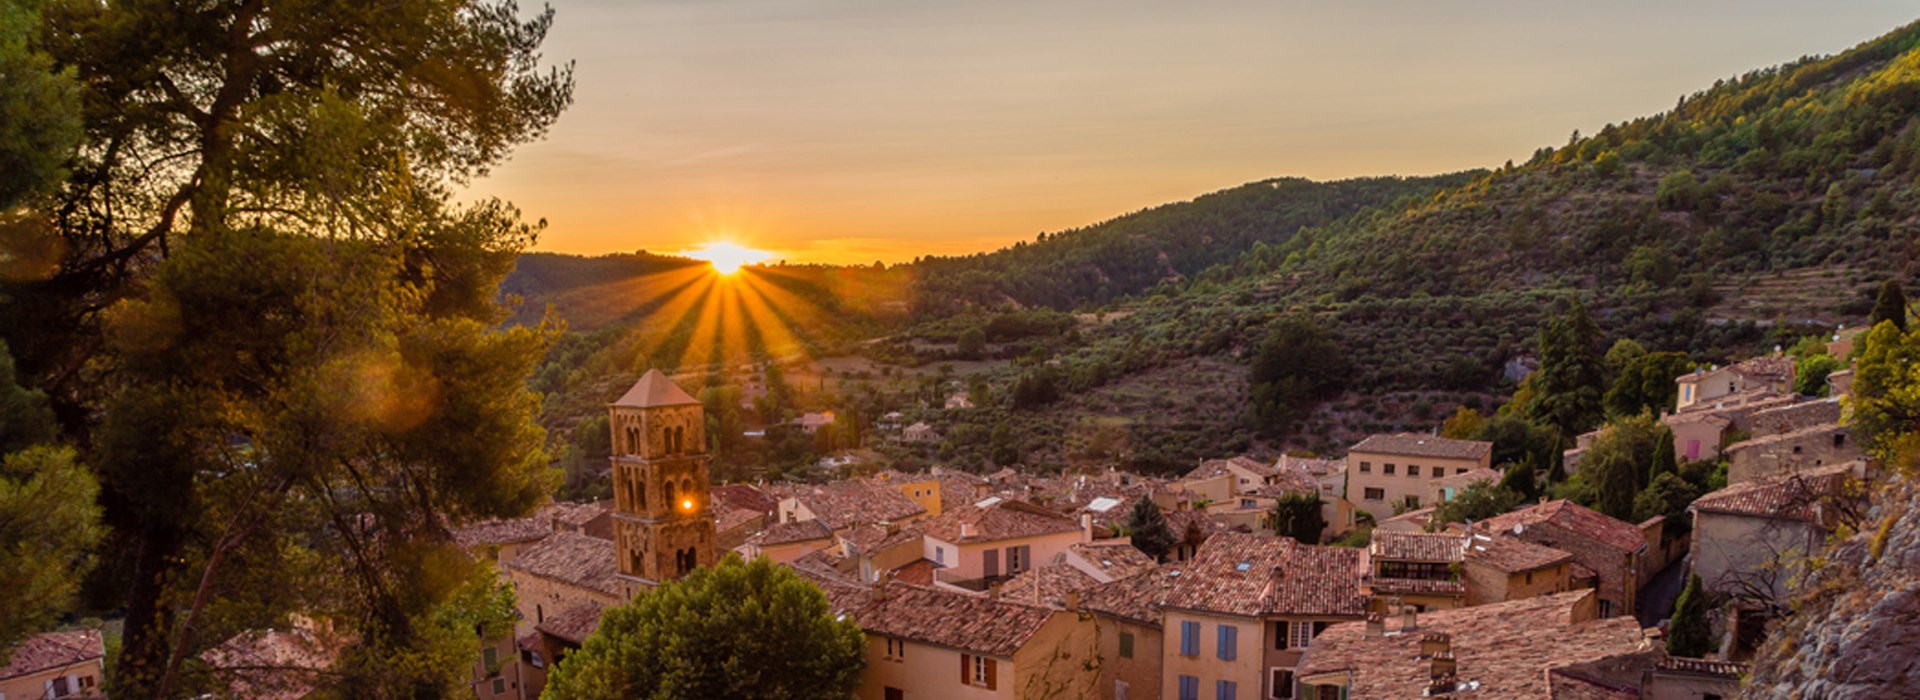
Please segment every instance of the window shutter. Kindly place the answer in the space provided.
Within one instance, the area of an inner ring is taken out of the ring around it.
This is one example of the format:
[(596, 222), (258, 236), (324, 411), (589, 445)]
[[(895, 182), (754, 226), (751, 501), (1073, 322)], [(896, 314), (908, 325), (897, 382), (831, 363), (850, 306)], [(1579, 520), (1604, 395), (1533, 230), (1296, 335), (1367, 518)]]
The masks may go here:
[(1219, 659), (1230, 661), (1236, 659), (1237, 628), (1229, 625), (1219, 625), (1217, 636), (1217, 655)]
[(961, 670), (961, 678), (963, 686), (971, 683), (971, 666), (970, 668), (971, 656), (964, 654), (960, 654)]
[(986, 671), (986, 689), (993, 690), (997, 687), (996, 666), (996, 660), (991, 658), (984, 659)]
[[(989, 578), (998, 576), (1000, 572), (1000, 551), (996, 549), (989, 549), (984, 552), (984, 576)], [(1012, 573), (1012, 564), (1011, 557), (1009, 557), (1009, 573)]]

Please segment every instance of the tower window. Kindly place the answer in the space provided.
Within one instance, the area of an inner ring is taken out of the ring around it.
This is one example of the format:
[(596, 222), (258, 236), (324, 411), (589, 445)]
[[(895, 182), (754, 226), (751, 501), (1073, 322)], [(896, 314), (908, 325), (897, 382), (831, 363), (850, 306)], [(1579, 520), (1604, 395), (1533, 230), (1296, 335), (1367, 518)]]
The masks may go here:
[(669, 480), (665, 485), (665, 498), (669, 508), (671, 508), (675, 498), (674, 484)]

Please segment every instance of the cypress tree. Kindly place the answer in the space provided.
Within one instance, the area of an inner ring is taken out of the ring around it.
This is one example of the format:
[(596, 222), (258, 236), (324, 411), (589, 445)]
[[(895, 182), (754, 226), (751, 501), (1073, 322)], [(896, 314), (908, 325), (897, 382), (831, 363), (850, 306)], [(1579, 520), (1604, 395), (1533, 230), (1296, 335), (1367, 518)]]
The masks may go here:
[(1700, 658), (1714, 651), (1715, 646), (1706, 616), (1706, 601), (1699, 576), (1695, 574), (1690, 576), (1688, 583), (1678, 598), (1675, 612), (1671, 620), (1668, 637), (1667, 650), (1670, 655), (1682, 657)]
[(1657, 433), (1648, 479), (1649, 485), (1658, 478), (1661, 473), (1678, 473), (1677, 455), (1674, 444), (1675, 438), (1671, 428), (1663, 425)]
[(1128, 518), (1127, 526), (1131, 533), (1131, 541), (1134, 547), (1157, 561), (1162, 560), (1166, 554), (1175, 544), (1176, 537), (1164, 515), (1156, 504), (1149, 498), (1144, 496), (1137, 500)]
[(1882, 286), (1869, 320), (1869, 328), (1885, 321), (1891, 321), (1903, 332), (1908, 330), (1907, 317), (1907, 300), (1899, 283), (1895, 280), (1889, 279)]

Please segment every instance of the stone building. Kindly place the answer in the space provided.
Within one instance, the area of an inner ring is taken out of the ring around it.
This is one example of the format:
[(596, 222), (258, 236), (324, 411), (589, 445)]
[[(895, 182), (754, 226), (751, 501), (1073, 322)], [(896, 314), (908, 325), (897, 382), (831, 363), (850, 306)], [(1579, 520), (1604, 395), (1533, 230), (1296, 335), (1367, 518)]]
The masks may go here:
[(717, 561), (717, 536), (710, 495), (710, 459), (706, 447), (703, 405), (657, 370), (649, 370), (627, 393), (607, 408), (613, 436), (614, 538), (622, 597), (628, 599), (663, 582), (684, 576), (697, 567), (710, 566)]
[(1788, 432), (1758, 437), (1729, 445), (1726, 449), (1728, 460), (1728, 484), (1736, 484), (1770, 476), (1817, 469), (1821, 467), (1847, 463), (1859, 458), (1861, 453), (1857, 444), (1851, 437), (1847, 426), (1837, 423), (1826, 423)]
[(1631, 614), (1635, 609), (1643, 559), (1647, 550), (1644, 533), (1638, 528), (1567, 500), (1554, 500), (1491, 518), (1476, 525), (1476, 530), (1492, 534), (1503, 534), (1571, 554), (1577, 570), (1582, 567), (1591, 572), (1598, 590), (1597, 610), (1600, 617)]
[(1694, 521), (1692, 531), (1693, 571), (1711, 591), (1783, 603), (1791, 581), (1802, 573), (1806, 558), (1823, 547), (1847, 498), (1859, 499), (1862, 495), (1852, 465), (1834, 465), (1815, 470), (1772, 476), (1735, 484), (1700, 497), (1690, 507)]

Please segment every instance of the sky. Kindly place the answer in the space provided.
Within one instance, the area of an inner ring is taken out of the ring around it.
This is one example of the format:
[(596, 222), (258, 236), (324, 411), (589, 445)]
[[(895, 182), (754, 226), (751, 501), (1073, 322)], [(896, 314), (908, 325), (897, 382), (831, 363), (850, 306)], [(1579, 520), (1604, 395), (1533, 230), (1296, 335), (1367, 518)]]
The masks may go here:
[(980, 251), (1253, 181), (1290, 175), (1322, 180), (1375, 175), (1425, 175), (1523, 161), (1539, 146), (1564, 144), (1569, 134), (1659, 112), (1717, 79), (1813, 54), (1834, 54), (1920, 17), (1920, 5), (1892, 1), (1510, 0), (1182, 0), (550, 0), (557, 16), (543, 51), (549, 62), (575, 61), (576, 100), (543, 141), (523, 146), (490, 176), (469, 184), (465, 197), (502, 197), (549, 224), (535, 249), (564, 253), (680, 252), (719, 240), (749, 246), (793, 262), (866, 263)]

